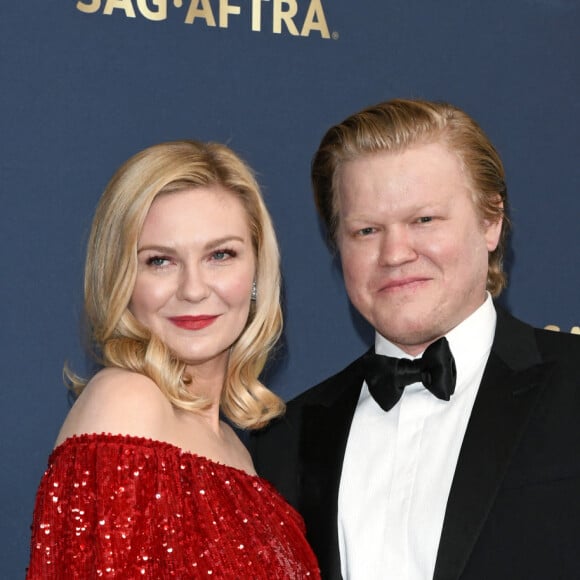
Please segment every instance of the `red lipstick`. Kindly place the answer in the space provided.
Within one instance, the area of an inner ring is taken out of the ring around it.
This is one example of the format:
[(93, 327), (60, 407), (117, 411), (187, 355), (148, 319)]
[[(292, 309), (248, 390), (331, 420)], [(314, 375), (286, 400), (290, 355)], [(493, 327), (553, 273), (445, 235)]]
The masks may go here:
[(217, 315), (201, 315), (199, 316), (186, 316), (170, 317), (169, 319), (174, 325), (187, 330), (200, 330), (207, 327), (213, 323), (218, 317)]

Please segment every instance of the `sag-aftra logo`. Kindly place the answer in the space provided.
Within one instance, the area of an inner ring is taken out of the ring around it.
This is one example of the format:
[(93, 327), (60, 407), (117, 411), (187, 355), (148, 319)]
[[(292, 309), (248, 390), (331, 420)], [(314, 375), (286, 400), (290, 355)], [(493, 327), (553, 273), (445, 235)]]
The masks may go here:
[(337, 33), (330, 34), (322, 0), (77, 0), (76, 8), (83, 13), (109, 15), (120, 13), (129, 18), (143, 17), (152, 21), (168, 20), (168, 11), (175, 13), (177, 17), (182, 17), (185, 24), (193, 24), (211, 27), (228, 28), (233, 18), (241, 18), (255, 32), (268, 31), (278, 34), (287, 34), (304, 37), (317, 34), (322, 39), (339, 38)]

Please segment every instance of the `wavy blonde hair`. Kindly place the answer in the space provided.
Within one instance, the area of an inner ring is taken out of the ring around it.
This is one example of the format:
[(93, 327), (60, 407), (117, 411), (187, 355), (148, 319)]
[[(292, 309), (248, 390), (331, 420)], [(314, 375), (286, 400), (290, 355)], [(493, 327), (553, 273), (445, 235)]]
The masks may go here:
[(336, 193), (337, 177), (342, 164), (357, 157), (378, 152), (401, 152), (415, 145), (436, 142), (441, 142), (457, 155), (471, 186), (472, 196), (481, 218), (494, 222), (503, 219), (500, 240), (497, 247), (488, 257), (487, 289), (494, 296), (498, 296), (506, 285), (506, 275), (503, 269), (503, 260), (509, 228), (509, 220), (507, 216), (507, 191), (504, 168), (498, 153), (481, 128), (468, 114), (449, 104), (417, 100), (395, 99), (365, 109), (349, 117), (326, 132), (313, 159), (311, 170), (311, 175), (317, 209), (327, 228), (329, 240), (335, 247), (339, 215)]
[[(137, 246), (145, 218), (154, 200), (159, 195), (187, 190), (198, 187), (222, 186), (241, 201), (247, 214), (256, 262), (257, 299), (252, 303), (246, 327), (231, 348), (220, 405), (221, 411), (236, 425), (243, 428), (260, 428), (285, 411), (283, 401), (263, 385), (258, 378), (265, 365), (268, 355), (280, 336), (282, 325), (280, 301), (280, 257), (272, 222), (251, 169), (229, 148), (221, 144), (190, 141), (175, 141), (152, 146), (132, 157), (117, 170), (108, 185), (97, 207), (89, 239), (85, 272), (85, 310), (88, 330), (96, 360), (104, 366), (119, 367), (144, 374), (153, 380), (175, 407), (193, 411), (206, 408), (209, 402), (205, 397), (192, 394), (186, 387), (194, 380), (185, 373), (185, 363), (179, 360), (160, 339), (153, 335), (133, 316), (128, 307), (135, 284), (137, 269)], [(87, 382), (73, 375), (67, 368), (66, 373), (75, 391), (79, 393)]]

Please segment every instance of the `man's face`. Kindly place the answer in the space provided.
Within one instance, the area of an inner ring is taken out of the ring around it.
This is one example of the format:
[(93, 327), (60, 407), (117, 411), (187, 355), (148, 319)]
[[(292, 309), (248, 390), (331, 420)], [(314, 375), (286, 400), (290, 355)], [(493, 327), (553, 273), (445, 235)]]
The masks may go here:
[(475, 311), (485, 300), (488, 263), (488, 253), (497, 247), (502, 221), (491, 223), (480, 218), (471, 196), (468, 177), (463, 172), (458, 158), (440, 143), (415, 145), (401, 153), (375, 153), (345, 163), (338, 174), (337, 185), (339, 223), (337, 238), (347, 292), (354, 306), (379, 333), (411, 355), (419, 354), (434, 340), (448, 332)]

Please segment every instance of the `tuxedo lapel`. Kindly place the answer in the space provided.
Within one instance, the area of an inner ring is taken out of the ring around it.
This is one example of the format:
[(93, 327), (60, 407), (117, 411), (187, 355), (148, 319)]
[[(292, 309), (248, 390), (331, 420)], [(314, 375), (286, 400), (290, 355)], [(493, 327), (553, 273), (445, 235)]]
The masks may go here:
[(498, 310), (498, 320), (495, 339), (468, 425), (460, 453), (447, 505), (434, 576), (434, 580), (457, 580), (463, 571), (488, 515), (511, 459), (524, 431), (538, 397), (548, 380), (553, 365), (542, 363), (536, 347), (532, 328)]
[(300, 456), (299, 509), (306, 522), (308, 539), (318, 557), (323, 579), (341, 579), (337, 526), (337, 510), (339, 485), (347, 439), (363, 381), (363, 373), (359, 359), (337, 376), (326, 382), (332, 390), (330, 403), (306, 405), (302, 411), (301, 437), (299, 450)]

